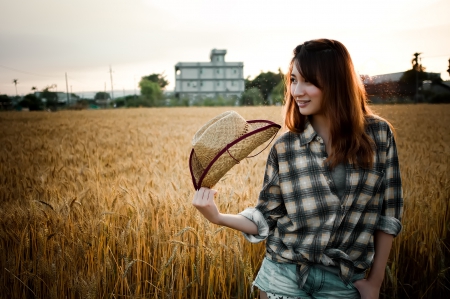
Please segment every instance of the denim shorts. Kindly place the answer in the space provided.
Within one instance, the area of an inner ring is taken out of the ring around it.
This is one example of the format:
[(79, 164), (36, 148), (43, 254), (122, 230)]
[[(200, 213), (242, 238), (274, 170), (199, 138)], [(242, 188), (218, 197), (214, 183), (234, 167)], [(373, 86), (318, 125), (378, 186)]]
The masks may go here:
[(318, 299), (327, 298), (338, 298), (347, 299), (360, 298), (360, 294), (353, 284), (353, 282), (364, 278), (365, 273), (358, 273), (353, 276), (350, 284), (346, 285), (339, 277), (337, 271), (324, 270), (324, 266), (320, 267), (315, 266), (311, 267), (306, 282), (301, 290), (298, 286), (296, 272), (296, 264), (280, 263), (264, 258), (263, 262), (255, 280), (252, 284), (268, 294), (269, 298), (282, 298), (280, 296), (296, 298), (314, 298)]

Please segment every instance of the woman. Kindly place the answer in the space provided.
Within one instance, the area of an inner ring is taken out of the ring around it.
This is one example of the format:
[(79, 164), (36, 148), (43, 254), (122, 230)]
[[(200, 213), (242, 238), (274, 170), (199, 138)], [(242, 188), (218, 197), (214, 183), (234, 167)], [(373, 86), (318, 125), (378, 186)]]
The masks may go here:
[(247, 239), (252, 242), (266, 241), (266, 254), (254, 283), (260, 290), (260, 298), (378, 298), (393, 238), (400, 232), (403, 203), (401, 181), (396, 146), (393, 133), (389, 123), (371, 112), (363, 85), (355, 71), (349, 53), (343, 44), (335, 40), (319, 39), (306, 42), (295, 48), (287, 79), (287, 90), (285, 98), (285, 125), (288, 131), (275, 142), (268, 157), (263, 185), (256, 207), (247, 209), (237, 215), (221, 214), (214, 203), (215, 190), (202, 188), (195, 193), (193, 204), (209, 221), (242, 231)]

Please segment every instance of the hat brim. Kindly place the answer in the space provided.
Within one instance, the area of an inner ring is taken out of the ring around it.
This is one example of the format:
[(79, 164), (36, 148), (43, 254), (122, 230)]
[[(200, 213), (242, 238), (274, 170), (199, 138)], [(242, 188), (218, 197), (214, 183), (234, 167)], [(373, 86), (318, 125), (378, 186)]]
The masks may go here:
[(266, 120), (251, 120), (246, 122), (255, 128), (255, 129), (234, 140), (219, 151), (207, 166), (206, 168), (203, 168), (196, 155), (194, 149), (191, 150), (189, 161), (189, 166), (193, 184), (195, 189), (197, 190), (203, 187), (211, 188), (235, 165), (248, 156), (252, 151), (265, 142), (276, 135), (281, 126), (273, 122)]

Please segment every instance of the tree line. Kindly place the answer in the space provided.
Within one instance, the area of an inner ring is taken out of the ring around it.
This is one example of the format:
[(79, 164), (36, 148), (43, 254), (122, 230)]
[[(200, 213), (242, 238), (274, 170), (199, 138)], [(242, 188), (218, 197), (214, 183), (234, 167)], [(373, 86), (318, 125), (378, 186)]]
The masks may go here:
[[(74, 109), (97, 108), (144, 107), (179, 106), (235, 106), (282, 105), (284, 101), (285, 87), (285, 76), (279, 68), (277, 73), (263, 71), (253, 79), (245, 78), (245, 91), (238, 97), (231, 97), (201, 98), (194, 101), (188, 98), (179, 98), (173, 94), (165, 93), (165, 89), (169, 82), (164, 74), (153, 73), (147, 76), (143, 76), (139, 82), (140, 95), (132, 95), (111, 99), (110, 93), (101, 91), (96, 93), (93, 99), (82, 99), (74, 93), (70, 94), (71, 104), (69, 108)], [(425, 72), (425, 67), (419, 63), (419, 53), (415, 53), (412, 62), (412, 68), (404, 72), (399, 81), (373, 84), (369, 82), (364, 85), (369, 97), (378, 97), (384, 101), (394, 98), (413, 98), (415, 102), (444, 103), (450, 103), (450, 87), (444, 84), (440, 76)], [(52, 85), (46, 87), (40, 92), (36, 92), (36, 87), (32, 88), (33, 93), (28, 94), (22, 98), (17, 96), (13, 97), (5, 95), (0, 95), (0, 109), (5, 110), (27, 108), (31, 110), (54, 110), (68, 107), (66, 101), (59, 101), (57, 93), (51, 90), (56, 87)], [(436, 93), (430, 90), (423, 90), (423, 84), (426, 80), (433, 85), (441, 87), (445, 93)], [(14, 84), (17, 85), (17, 79), (13, 79)], [(449, 61), (449, 73), (450, 71), (450, 59)]]
[[(169, 82), (165, 75), (154, 73), (147, 76), (143, 76), (139, 82), (140, 95), (131, 95), (123, 97), (119, 97), (109, 102), (109, 106), (118, 108), (123, 107), (145, 107), (190, 106), (233, 106), (237, 105), (244, 106), (281, 104), (284, 97), (284, 75), (279, 69), (278, 73), (270, 72), (262, 72), (252, 80), (249, 78), (245, 78), (245, 90), (240, 97), (223, 97), (219, 96), (214, 98), (203, 97), (192, 101), (188, 98), (180, 98), (172, 94), (167, 95), (164, 91)], [(94, 100), (105, 99), (111, 100), (109, 93), (105, 92), (99, 92), (95, 95)]]

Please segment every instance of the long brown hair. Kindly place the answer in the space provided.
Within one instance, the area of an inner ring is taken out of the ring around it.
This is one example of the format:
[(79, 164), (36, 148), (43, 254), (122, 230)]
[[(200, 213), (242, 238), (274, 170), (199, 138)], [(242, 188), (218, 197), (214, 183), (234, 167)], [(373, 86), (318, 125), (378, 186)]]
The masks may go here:
[(330, 121), (330, 138), (332, 153), (327, 160), (331, 168), (341, 163), (349, 162), (358, 167), (369, 168), (373, 165), (374, 142), (365, 131), (366, 125), (366, 116), (373, 115), (367, 103), (367, 95), (361, 80), (355, 71), (350, 55), (344, 45), (338, 41), (326, 39), (316, 39), (304, 43), (294, 48), (294, 56), (291, 61), (289, 71), (286, 77), (285, 112), (285, 125), (290, 131), (298, 133), (303, 132), (308, 117), (301, 114), (295, 101), (291, 94), (291, 75), (294, 64), (302, 76), (321, 90), (323, 95), (322, 102), (322, 108), (325, 115)]

